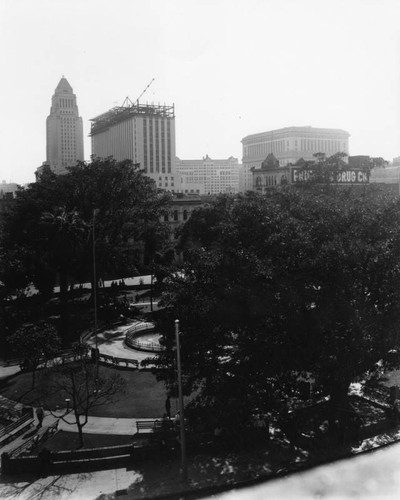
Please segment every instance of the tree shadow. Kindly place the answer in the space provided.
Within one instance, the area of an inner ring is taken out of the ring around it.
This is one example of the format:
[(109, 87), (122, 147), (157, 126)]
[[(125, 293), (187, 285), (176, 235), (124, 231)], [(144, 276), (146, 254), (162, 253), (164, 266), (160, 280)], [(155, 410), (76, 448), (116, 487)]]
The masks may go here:
[(4, 485), (1, 489), (0, 493), (2, 499), (13, 499), (25, 494), (25, 498), (31, 498), (37, 500), (52, 500), (61, 496), (66, 492), (72, 496), (80, 483), (85, 482), (91, 477), (91, 473), (79, 474), (75, 479), (75, 485), (69, 476), (62, 475), (42, 477), (32, 474), (27, 474), (15, 476), (1, 476), (0, 483)]

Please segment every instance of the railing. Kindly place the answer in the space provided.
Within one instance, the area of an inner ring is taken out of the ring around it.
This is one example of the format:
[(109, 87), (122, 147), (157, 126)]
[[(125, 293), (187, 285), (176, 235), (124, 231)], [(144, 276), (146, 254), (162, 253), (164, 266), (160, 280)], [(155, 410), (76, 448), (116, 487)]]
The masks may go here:
[(15, 439), (16, 436), (27, 427), (31, 425), (34, 421), (33, 414), (33, 409), (24, 415), (18, 420), (13, 422), (4, 428), (0, 430), (0, 443), (10, 440)]
[(8, 399), (3, 396), (0, 396), (0, 414), (7, 420), (15, 420), (19, 419), (22, 415), (24, 410), (24, 405)]
[(165, 347), (155, 342), (142, 342), (138, 338), (142, 332), (154, 330), (154, 324), (150, 322), (142, 322), (130, 328), (126, 331), (125, 338), (125, 342), (129, 347), (143, 351), (150, 352), (161, 352), (165, 350)]
[(110, 355), (99, 353), (98, 354), (98, 360), (107, 364), (111, 364), (115, 366), (119, 366), (120, 363), (125, 364), (126, 367), (129, 367), (129, 365), (133, 365), (133, 368), (137, 369), (139, 368), (139, 364), (138, 360), (116, 357)]
[(51, 425), (41, 429), (33, 436), (27, 440), (18, 447), (10, 451), (8, 454), (10, 458), (15, 458), (25, 452), (29, 452), (36, 448), (40, 443), (45, 441), (54, 434), (58, 431), (59, 419)]
[(151, 322), (140, 322), (131, 327), (126, 331), (126, 335), (130, 334), (134, 334), (138, 332), (142, 332), (148, 330), (150, 330), (154, 328), (154, 324)]
[(165, 350), (164, 346), (162, 346), (158, 343), (152, 342), (144, 342), (137, 339), (131, 339), (127, 343), (128, 346), (134, 348), (138, 350), (150, 352), (161, 352)]

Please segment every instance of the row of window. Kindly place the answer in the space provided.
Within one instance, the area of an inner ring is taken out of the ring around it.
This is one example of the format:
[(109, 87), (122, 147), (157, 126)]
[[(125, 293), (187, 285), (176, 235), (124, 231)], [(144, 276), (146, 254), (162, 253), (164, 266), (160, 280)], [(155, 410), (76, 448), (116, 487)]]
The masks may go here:
[[(164, 216), (164, 220), (165, 222), (174, 221), (178, 221), (179, 219), (179, 214), (178, 210), (176, 210), (171, 214), (165, 214)], [(182, 214), (183, 215), (183, 219), (185, 222), (188, 218), (188, 211), (186, 210), (184, 210)]]
[[(303, 139), (297, 140), (294, 141), (294, 149), (298, 150), (300, 146), (300, 151), (332, 153), (333, 154), (340, 151), (347, 152), (347, 143), (339, 140), (321, 139)], [(280, 140), (280, 141), (267, 142), (244, 147), (244, 156), (256, 157), (259, 156), (263, 157), (271, 153), (277, 154), (291, 151), (289, 141)]]
[(73, 108), (74, 106), (74, 101), (73, 99), (63, 98), (59, 98), (59, 103), (61, 107), (66, 108)]
[[(274, 175), (267, 175), (264, 177), (265, 181), (265, 185), (268, 186), (272, 186), (277, 185), (278, 181), (276, 176)], [(255, 183), (256, 187), (257, 188), (261, 187), (263, 183), (263, 181), (262, 177), (258, 176)], [(280, 178), (280, 183), (283, 184), (287, 183), (287, 176), (283, 174)]]
[[(146, 172), (154, 173), (154, 166), (156, 172), (160, 172), (160, 166), (162, 173), (171, 172), (171, 133), (170, 122), (169, 120), (149, 119), (143, 118), (143, 125), (144, 151), (144, 167)], [(165, 123), (166, 121), (167, 137), (167, 141), (165, 141)], [(160, 124), (161, 126), (161, 152), (160, 149)], [(147, 121), (148, 123), (148, 132), (147, 129)], [(155, 162), (154, 159), (154, 152), (155, 154)]]

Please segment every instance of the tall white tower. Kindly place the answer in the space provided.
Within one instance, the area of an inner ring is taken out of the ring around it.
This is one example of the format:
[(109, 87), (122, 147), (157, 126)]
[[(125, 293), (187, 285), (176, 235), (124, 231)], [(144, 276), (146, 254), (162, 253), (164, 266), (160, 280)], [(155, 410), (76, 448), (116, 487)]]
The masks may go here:
[(76, 97), (72, 88), (64, 76), (63, 76), (56, 88), (52, 100), (51, 110), (46, 122), (46, 162), (54, 173), (58, 174), (62, 174), (66, 173), (66, 167), (75, 165), (78, 160), (84, 161), (83, 130), (83, 126), (82, 119), (79, 115)]

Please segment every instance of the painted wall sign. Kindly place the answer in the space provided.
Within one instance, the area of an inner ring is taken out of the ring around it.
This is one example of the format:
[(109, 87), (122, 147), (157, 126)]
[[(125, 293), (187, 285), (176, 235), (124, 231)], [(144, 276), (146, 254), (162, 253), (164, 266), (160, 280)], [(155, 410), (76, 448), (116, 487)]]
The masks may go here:
[[(368, 173), (358, 169), (348, 169), (331, 174), (330, 181), (331, 183), (342, 184), (365, 184), (369, 183), (369, 178)], [(309, 181), (313, 178), (314, 172), (310, 169), (304, 169), (295, 167), (291, 169), (291, 179), (293, 184), (305, 182)]]

